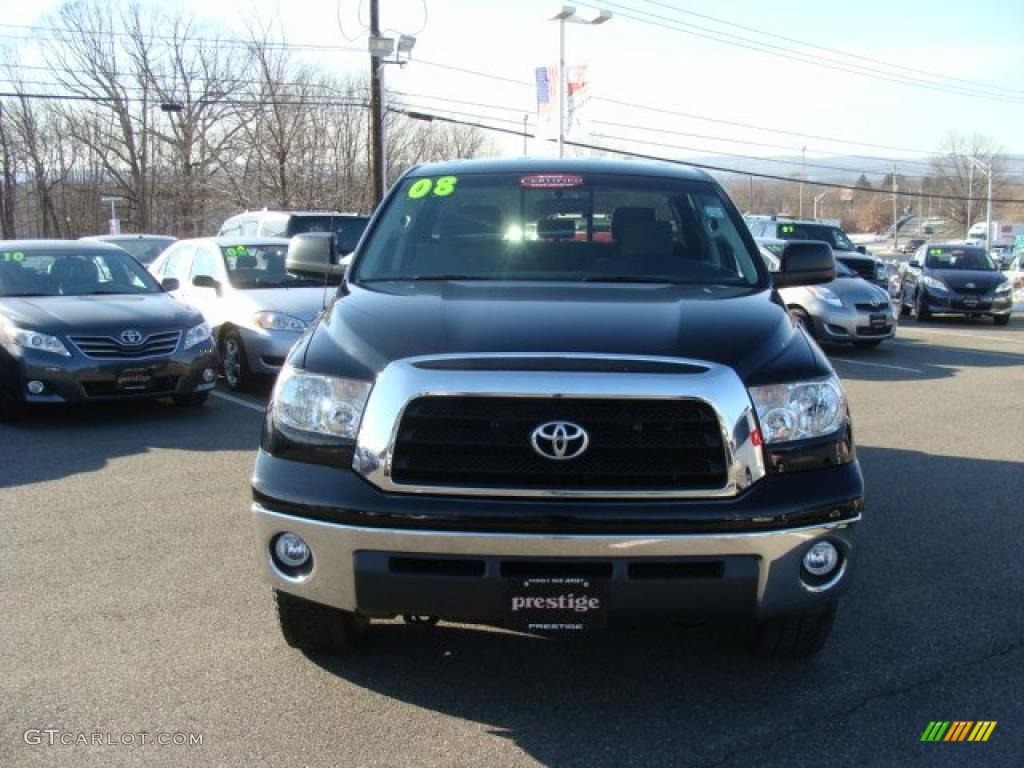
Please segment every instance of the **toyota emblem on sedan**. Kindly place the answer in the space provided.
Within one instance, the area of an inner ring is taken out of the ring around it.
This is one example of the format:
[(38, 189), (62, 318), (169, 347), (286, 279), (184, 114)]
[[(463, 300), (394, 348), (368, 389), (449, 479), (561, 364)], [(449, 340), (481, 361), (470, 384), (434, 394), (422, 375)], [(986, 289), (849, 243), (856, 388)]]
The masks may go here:
[(553, 460), (567, 460), (576, 458), (585, 452), (589, 444), (589, 435), (582, 427), (572, 422), (560, 421), (552, 421), (540, 425), (534, 429), (531, 435), (531, 443), (535, 452), (542, 457)]
[(137, 345), (142, 341), (143, 335), (138, 331), (134, 329), (125, 329), (120, 335), (120, 340), (127, 345)]

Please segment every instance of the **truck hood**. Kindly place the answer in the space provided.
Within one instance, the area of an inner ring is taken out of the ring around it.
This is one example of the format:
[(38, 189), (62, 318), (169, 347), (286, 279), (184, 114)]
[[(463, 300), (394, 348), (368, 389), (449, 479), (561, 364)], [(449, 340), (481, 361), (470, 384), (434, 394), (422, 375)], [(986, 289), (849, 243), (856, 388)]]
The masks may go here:
[(199, 312), (164, 293), (135, 295), (104, 295), (58, 296), (23, 298), (0, 298), (0, 313), (16, 326), (53, 335), (71, 333), (117, 333), (130, 328), (142, 332), (193, 327), (203, 321)]
[(371, 379), (394, 359), (435, 354), (510, 353), (586, 353), (681, 357), (720, 363), (734, 368), (748, 385), (824, 375), (832, 371), (819, 349), (794, 327), (780, 300), (767, 290), (751, 294), (693, 286), (538, 283), (453, 282), (381, 283), (368, 287), (352, 286), (332, 304), (316, 331), (296, 348), (292, 363), (326, 374)]

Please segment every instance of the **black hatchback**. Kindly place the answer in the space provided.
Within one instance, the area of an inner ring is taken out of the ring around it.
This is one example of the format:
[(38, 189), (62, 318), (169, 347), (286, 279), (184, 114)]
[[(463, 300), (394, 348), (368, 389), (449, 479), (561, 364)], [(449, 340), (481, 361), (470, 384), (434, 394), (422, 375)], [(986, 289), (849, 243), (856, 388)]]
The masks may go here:
[(909, 314), (912, 309), (919, 321), (926, 321), (934, 314), (952, 314), (975, 317), (991, 316), (996, 325), (1006, 325), (1010, 320), (1013, 303), (1012, 283), (998, 268), (983, 248), (961, 244), (926, 243), (920, 247), (903, 272), (900, 288), (901, 314)]
[(183, 406), (202, 404), (216, 383), (216, 357), (208, 326), (199, 312), (165, 293), (175, 285), (161, 285), (125, 251), (107, 244), (82, 241), (37, 240), (0, 242), (0, 419), (10, 419), (23, 414), (26, 405), (126, 399), (170, 397)]

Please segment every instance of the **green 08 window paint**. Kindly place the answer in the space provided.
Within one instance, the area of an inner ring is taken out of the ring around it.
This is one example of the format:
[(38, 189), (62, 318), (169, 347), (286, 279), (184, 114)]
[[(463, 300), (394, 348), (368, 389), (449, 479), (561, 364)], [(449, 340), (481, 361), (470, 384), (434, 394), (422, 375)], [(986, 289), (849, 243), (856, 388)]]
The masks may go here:
[(7, 262), (23, 262), (25, 258), (24, 252), (2, 252), (0, 255), (0, 261)]
[(447, 197), (454, 193), (458, 179), (456, 176), (443, 176), (436, 179), (425, 178), (415, 181), (409, 188), (407, 194), (408, 198), (413, 199), (422, 199), (432, 192), (434, 197)]

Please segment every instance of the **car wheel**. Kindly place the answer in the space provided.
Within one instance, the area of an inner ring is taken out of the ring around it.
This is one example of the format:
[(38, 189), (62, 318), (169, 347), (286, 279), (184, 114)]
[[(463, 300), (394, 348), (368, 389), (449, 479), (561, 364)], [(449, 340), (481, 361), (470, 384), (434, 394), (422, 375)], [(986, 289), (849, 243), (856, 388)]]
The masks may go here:
[(915, 315), (918, 322), (925, 322), (931, 319), (931, 314), (928, 310), (923, 299), (923, 295), (919, 292), (916, 298), (915, 305)]
[(172, 399), (177, 406), (190, 407), (195, 407), (202, 406), (208, 400), (209, 392), (194, 392), (189, 394), (176, 396)]
[(911, 307), (906, 300), (906, 293), (905, 289), (901, 286), (900, 293), (900, 316), (904, 317), (909, 315), (911, 311)]
[(790, 308), (789, 313), (798, 326), (800, 326), (812, 339), (815, 336), (813, 326), (809, 316), (803, 309), (797, 308)]
[(881, 338), (877, 340), (865, 341), (859, 341), (853, 343), (856, 348), (861, 348), (866, 349), (877, 348), (882, 342)]
[(761, 654), (776, 658), (789, 659), (799, 659), (811, 657), (822, 649), (832, 629), (838, 604), (832, 602), (822, 609), (785, 615), (765, 620), (759, 623), (756, 634), (757, 649)]
[(275, 589), (275, 599), (280, 630), (287, 644), (304, 652), (342, 652), (351, 650), (357, 645), (369, 623), (368, 619), (357, 614), (306, 600)]
[(1011, 317), (1010, 313), (1005, 315), (997, 315), (993, 316), (994, 323), (998, 326), (1006, 326), (1009, 322)]
[(240, 335), (237, 331), (231, 330), (221, 340), (221, 357), (222, 367), (225, 379), (230, 388), (237, 391), (245, 391), (252, 386), (252, 375), (249, 371), (244, 346)]

